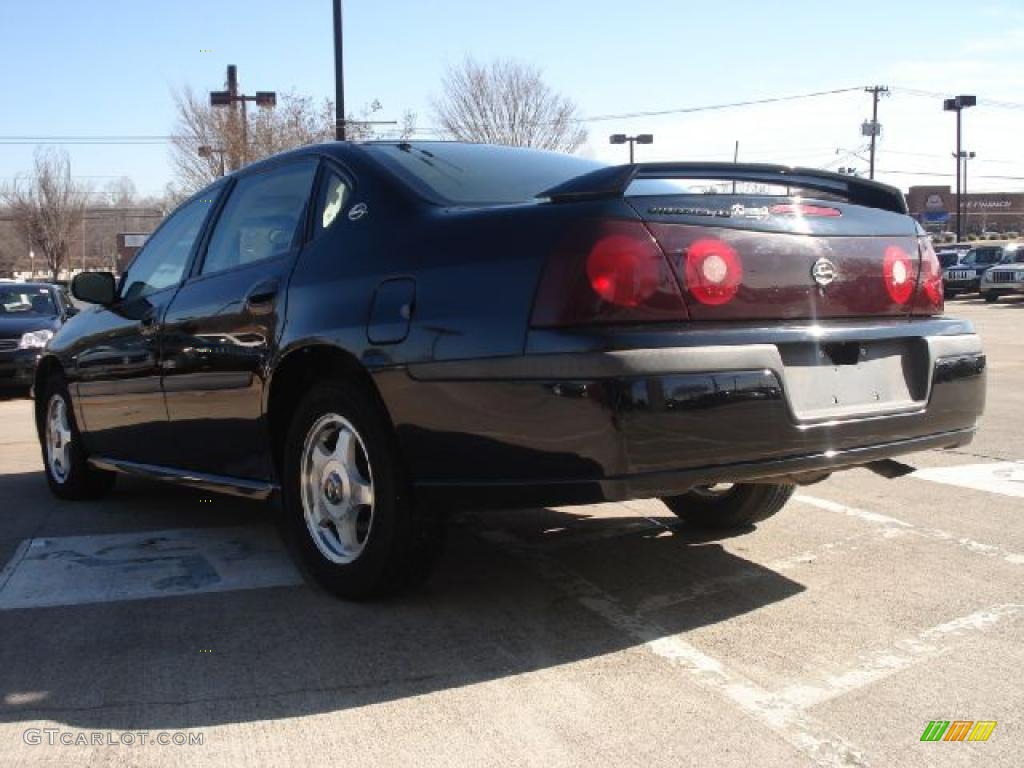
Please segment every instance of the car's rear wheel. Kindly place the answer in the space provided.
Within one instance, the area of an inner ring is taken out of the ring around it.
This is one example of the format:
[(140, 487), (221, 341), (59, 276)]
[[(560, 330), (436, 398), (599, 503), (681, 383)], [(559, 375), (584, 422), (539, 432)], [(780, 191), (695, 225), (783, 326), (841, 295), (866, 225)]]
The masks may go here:
[(717, 485), (696, 487), (683, 494), (661, 499), (676, 516), (696, 527), (720, 530), (747, 528), (776, 514), (791, 499), (796, 487), (789, 484), (719, 484)]
[(444, 525), (437, 511), (416, 508), (392, 429), (371, 394), (358, 384), (349, 386), (341, 383), (317, 387), (304, 398), (293, 417), (283, 450), (283, 525), (286, 538), (310, 572), (325, 588), (338, 595), (355, 599), (378, 596), (402, 590), (425, 579), (444, 548)]
[(982, 294), (984, 300), (988, 303), (993, 303), (997, 302), (999, 298), (999, 294), (994, 292), (986, 292)]
[(45, 473), (50, 490), (61, 499), (82, 500), (99, 498), (110, 491), (116, 479), (115, 473), (98, 469), (90, 465), (77, 427), (64, 380), (59, 374), (48, 377), (41, 394), (40, 435)]

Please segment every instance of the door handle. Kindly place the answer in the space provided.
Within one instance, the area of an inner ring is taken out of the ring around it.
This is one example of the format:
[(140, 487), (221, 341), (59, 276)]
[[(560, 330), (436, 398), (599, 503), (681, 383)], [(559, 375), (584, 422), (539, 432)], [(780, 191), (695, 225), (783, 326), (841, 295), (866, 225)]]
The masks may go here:
[(245, 300), (245, 308), (252, 314), (264, 314), (268, 313), (273, 309), (279, 289), (279, 282), (275, 279), (271, 279), (259, 283), (248, 291)]

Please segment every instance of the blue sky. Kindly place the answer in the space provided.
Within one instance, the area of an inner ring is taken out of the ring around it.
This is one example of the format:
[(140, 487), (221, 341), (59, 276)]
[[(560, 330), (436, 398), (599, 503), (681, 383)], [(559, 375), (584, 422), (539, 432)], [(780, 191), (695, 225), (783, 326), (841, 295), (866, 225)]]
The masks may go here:
[[(796, 0), (770, 2), (610, 1), (346, 0), (346, 98), (351, 109), (379, 99), (385, 118), (413, 109), (422, 129), (433, 125), (430, 106), (446, 66), (469, 54), (481, 59), (512, 57), (541, 65), (550, 84), (575, 99), (586, 116), (723, 103), (880, 83), (897, 89), (880, 107), (884, 132), (879, 157), (882, 179), (898, 184), (952, 181), (908, 172), (951, 173), (953, 122), (936, 97), (912, 92), (970, 92), (993, 101), (1024, 103), (1024, 3), (980, 0), (971, 4), (949, 0), (827, 3)], [(175, 126), (171, 90), (189, 84), (199, 92), (222, 87), (225, 64), (236, 63), (246, 90), (294, 90), (317, 97), (334, 96), (330, 0), (172, 0), (89, 0), (2, 0), (0, 16), (0, 137), (64, 135), (167, 135)], [(625, 149), (607, 145), (607, 134), (622, 131), (653, 131), (656, 145), (643, 148), (643, 159), (731, 159), (734, 141), (739, 139), (741, 159), (821, 166), (864, 165), (858, 158), (835, 153), (861, 147), (860, 122), (871, 114), (868, 94), (854, 93), (748, 108), (588, 124), (591, 137), (583, 152), (606, 160), (623, 160)], [(980, 155), (971, 168), (974, 188), (1024, 189), (1024, 109), (983, 105), (965, 115), (967, 147)], [(115, 176), (129, 176), (142, 192), (158, 192), (171, 177), (166, 145), (69, 147), (74, 173), (99, 186)], [(0, 143), (0, 177), (9, 178), (30, 168), (33, 146)], [(1019, 180), (983, 178), (998, 175), (1023, 177)]]

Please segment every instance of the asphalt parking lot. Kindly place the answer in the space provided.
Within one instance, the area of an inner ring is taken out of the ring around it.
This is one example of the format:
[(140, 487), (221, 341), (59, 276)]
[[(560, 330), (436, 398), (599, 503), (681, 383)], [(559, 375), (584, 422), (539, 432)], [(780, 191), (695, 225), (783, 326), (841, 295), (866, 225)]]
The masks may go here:
[[(687, 531), (656, 501), (467, 515), (454, 520), (448, 553), (433, 581), (421, 592), (384, 603), (347, 604), (303, 583), (282, 552), (265, 506), (126, 478), (104, 503), (63, 504), (47, 493), (27, 399), (0, 400), (0, 567), (0, 683), (0, 761), (5, 765), (409, 765), (1018, 766), (1024, 733), (1024, 299), (1005, 299), (993, 306), (971, 297), (947, 303), (948, 312), (972, 319), (985, 341), (990, 366), (988, 410), (975, 443), (955, 452), (926, 452), (905, 459), (920, 471), (894, 481), (856, 470), (803, 489), (781, 514), (750, 532), (721, 540)], [(997, 721), (986, 742), (921, 742), (921, 734), (931, 720)], [(154, 745), (157, 733), (201, 734), (203, 744)]]

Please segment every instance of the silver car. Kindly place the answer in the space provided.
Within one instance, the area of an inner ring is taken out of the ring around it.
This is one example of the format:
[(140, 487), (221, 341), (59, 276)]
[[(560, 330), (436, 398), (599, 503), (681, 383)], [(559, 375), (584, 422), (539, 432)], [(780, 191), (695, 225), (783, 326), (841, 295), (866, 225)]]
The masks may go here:
[(988, 269), (982, 277), (980, 285), (980, 293), (985, 300), (990, 303), (996, 302), (1001, 295), (1014, 294), (1024, 294), (1024, 243), (1005, 246), (1003, 258), (999, 264)]

